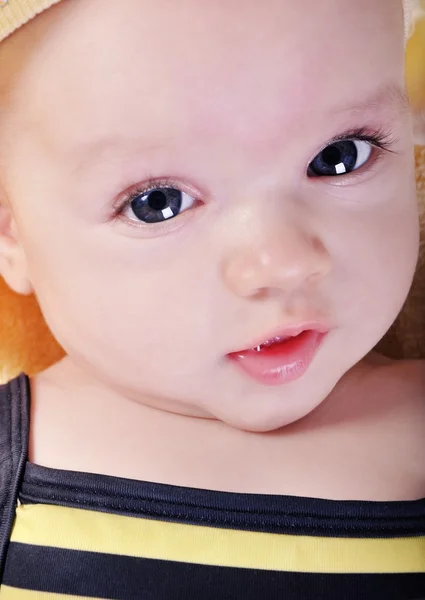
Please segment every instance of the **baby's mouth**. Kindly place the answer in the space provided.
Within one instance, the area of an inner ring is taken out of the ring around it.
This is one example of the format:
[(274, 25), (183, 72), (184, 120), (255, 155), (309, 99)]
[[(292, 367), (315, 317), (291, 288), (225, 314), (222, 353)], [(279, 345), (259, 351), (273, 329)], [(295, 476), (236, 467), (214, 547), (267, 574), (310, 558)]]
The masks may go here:
[(228, 354), (228, 358), (238, 366), (243, 372), (262, 384), (269, 385), (279, 385), (292, 382), (302, 377), (308, 369), (316, 355), (328, 332), (323, 326), (316, 329), (299, 327), (287, 332), (271, 337), (249, 349)]

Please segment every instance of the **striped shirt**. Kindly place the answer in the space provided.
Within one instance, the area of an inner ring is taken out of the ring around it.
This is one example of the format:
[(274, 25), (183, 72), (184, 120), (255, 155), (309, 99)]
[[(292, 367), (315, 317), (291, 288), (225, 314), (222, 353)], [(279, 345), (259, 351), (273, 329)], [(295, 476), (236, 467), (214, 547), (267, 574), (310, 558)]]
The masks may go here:
[[(0, 536), (8, 538), (0, 548), (0, 600), (52, 600), (70, 598), (221, 600), (309, 600), (425, 600), (425, 500), (406, 502), (352, 502), (211, 491), (51, 469), (32, 464), (26, 461), (28, 427), (29, 389), (27, 377), (22, 376), (7, 386), (0, 386), (0, 437), (1, 461), (0, 474), (4, 482), (15, 465), (16, 476), (0, 498)], [(9, 461), (5, 448), (12, 446)]]

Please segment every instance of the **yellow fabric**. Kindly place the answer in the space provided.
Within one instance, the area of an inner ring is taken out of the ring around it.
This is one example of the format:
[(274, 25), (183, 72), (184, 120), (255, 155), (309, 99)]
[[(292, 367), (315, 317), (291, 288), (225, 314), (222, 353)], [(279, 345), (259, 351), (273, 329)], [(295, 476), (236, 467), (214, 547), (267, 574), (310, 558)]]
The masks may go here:
[[(1, 599), (4, 600), (64, 600), (64, 595), (44, 592), (32, 591), (24, 590), (3, 585), (1, 589)], [(100, 600), (102, 599), (92, 598), (85, 596), (80, 600)], [(79, 597), (75, 596), (71, 596), (74, 600)]]
[(408, 84), (409, 94), (415, 117), (415, 137), (418, 144), (425, 145), (425, 0), (421, 0), (421, 13), (417, 13), (423, 16), (415, 22), (415, 27), (414, 34), (409, 41), (407, 48), (406, 75), (406, 80)]
[(59, 2), (61, 0), (0, 0), (0, 42), (12, 33), (17, 29), (42, 12), (53, 5)]
[(139, 518), (65, 507), (36, 504), (20, 506), (17, 510), (11, 541), (41, 546), (153, 559), (229, 567), (311, 573), (425, 573), (425, 537), (386, 539), (331, 538), (264, 533), (185, 524)]

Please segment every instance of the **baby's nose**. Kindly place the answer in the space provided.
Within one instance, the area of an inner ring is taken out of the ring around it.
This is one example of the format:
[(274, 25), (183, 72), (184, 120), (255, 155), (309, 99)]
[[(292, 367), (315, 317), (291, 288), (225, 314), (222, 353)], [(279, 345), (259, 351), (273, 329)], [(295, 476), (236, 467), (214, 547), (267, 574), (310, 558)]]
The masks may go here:
[(224, 260), (223, 276), (227, 286), (234, 294), (244, 297), (252, 297), (273, 290), (279, 290), (285, 293), (290, 293), (301, 289), (306, 286), (320, 281), (330, 273), (332, 265), (330, 255), (321, 241), (316, 237), (307, 234), (295, 227), (285, 227), (277, 234), (263, 238), (243, 247), (234, 248)]

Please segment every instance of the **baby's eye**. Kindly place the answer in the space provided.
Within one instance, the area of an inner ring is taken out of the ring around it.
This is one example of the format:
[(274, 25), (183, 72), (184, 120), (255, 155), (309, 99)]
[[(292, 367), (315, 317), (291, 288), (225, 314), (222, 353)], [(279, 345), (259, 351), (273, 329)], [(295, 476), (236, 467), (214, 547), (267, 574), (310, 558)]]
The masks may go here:
[(120, 213), (133, 221), (141, 221), (148, 224), (153, 224), (172, 219), (184, 211), (191, 208), (195, 204), (196, 200), (191, 196), (175, 188), (159, 186), (147, 191), (134, 194), (127, 202)]
[(373, 149), (372, 143), (359, 140), (347, 140), (334, 141), (321, 151), (313, 160), (309, 165), (307, 174), (311, 177), (317, 177), (336, 176), (346, 174), (358, 169), (370, 160)]

